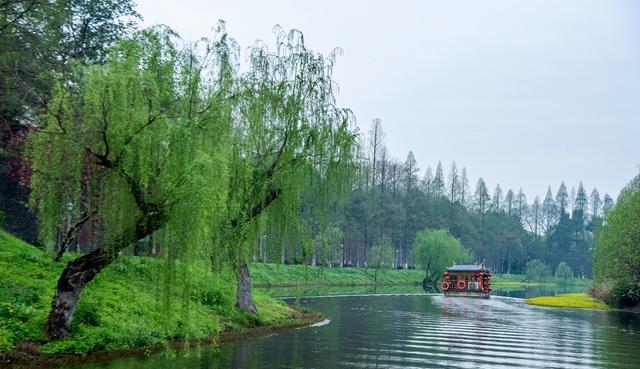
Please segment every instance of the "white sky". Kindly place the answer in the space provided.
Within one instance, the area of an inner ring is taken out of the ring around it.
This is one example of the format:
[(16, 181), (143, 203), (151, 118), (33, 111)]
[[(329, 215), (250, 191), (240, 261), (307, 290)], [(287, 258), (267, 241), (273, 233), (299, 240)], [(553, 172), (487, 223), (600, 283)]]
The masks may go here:
[(267, 1), (141, 0), (138, 7), (146, 26), (161, 23), (169, 25), (187, 41), (210, 35), (219, 18), (225, 20), (230, 34), (244, 49), (258, 39), (272, 42), (274, 24), (303, 31), (307, 46), (318, 52), (327, 53), (338, 45), (345, 51), (336, 64), (334, 76), (340, 88), (338, 103), (354, 111), (362, 132), (367, 132), (372, 118), (381, 118), (391, 156), (404, 160), (408, 151), (413, 150), (420, 168), (435, 167), (440, 159), (447, 173), (452, 161), (468, 169), (472, 190), (481, 175), (492, 190), (498, 182), (503, 190), (523, 188), (531, 202), (536, 195), (543, 197), (549, 184), (554, 192), (562, 180), (570, 188), (582, 180), (589, 193), (594, 186), (613, 197), (637, 173), (640, 162), (640, 1), (510, 1), (333, 1)]

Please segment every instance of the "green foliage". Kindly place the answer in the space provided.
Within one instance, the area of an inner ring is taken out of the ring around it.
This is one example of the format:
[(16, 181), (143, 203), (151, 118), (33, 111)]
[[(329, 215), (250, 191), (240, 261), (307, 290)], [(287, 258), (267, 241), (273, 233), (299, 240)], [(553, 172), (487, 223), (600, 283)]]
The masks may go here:
[(615, 305), (622, 307), (640, 305), (640, 176), (638, 176), (622, 191), (615, 206), (606, 212), (606, 222), (596, 233), (596, 245), (594, 259), (594, 265), (596, 280), (610, 286), (611, 300)]
[(330, 224), (317, 234), (315, 242), (316, 250), (315, 248), (316, 264), (321, 266), (334, 264), (337, 256), (337, 250), (341, 241), (343, 238), (342, 230), (334, 224)]
[[(227, 203), (229, 224), (224, 237), (232, 246), (232, 258), (244, 261), (248, 249), (246, 240), (254, 240), (265, 226), (276, 231), (271, 233), (270, 242), (276, 242), (296, 233), (301, 235), (303, 258), (307, 259), (313, 237), (307, 227), (316, 227), (321, 230), (328, 225), (299, 221), (301, 196), (311, 200), (313, 214), (320, 217), (330, 202), (347, 187), (354, 139), (352, 128), (353, 118), (349, 110), (336, 108), (332, 75), (337, 51), (326, 57), (307, 48), (299, 31), (285, 32), (277, 27), (276, 34), (278, 47), (273, 52), (260, 42), (249, 50), (250, 70), (238, 78), (233, 87), (239, 96), (234, 107), (237, 112), (232, 135), (232, 155)], [(262, 224), (254, 221), (258, 216), (268, 217)]]
[(555, 276), (561, 278), (565, 281), (568, 279), (573, 277), (573, 272), (571, 268), (568, 264), (563, 261), (561, 261), (556, 268), (555, 272)]
[[(72, 325), (72, 334), (63, 340), (49, 343), (41, 347), (43, 352), (85, 354), (98, 349), (109, 350), (131, 348), (165, 343), (172, 339), (181, 337), (193, 339), (207, 337), (229, 327), (237, 328), (290, 321), (291, 311), (281, 302), (272, 300), (260, 294), (255, 299), (262, 315), (256, 316), (240, 312), (234, 308), (235, 298), (235, 276), (229, 267), (218, 273), (212, 273), (207, 262), (176, 264), (176, 277), (191, 272), (199, 277), (190, 280), (190, 288), (163, 289), (163, 280), (167, 276), (162, 260), (142, 257), (125, 256), (102, 272), (82, 293)], [(0, 350), (12, 349), (17, 343), (28, 340), (44, 341), (42, 326), (46, 320), (57, 279), (64, 264), (53, 262), (46, 253), (15, 238), (4, 231), (0, 231), (0, 321)]]
[(548, 277), (549, 277), (551, 273), (549, 267), (544, 264), (544, 263), (537, 259), (534, 259), (527, 262), (526, 267), (526, 276), (529, 281), (544, 281)]
[[(354, 139), (351, 112), (335, 107), (332, 75), (335, 53), (326, 58), (307, 49), (300, 32), (278, 33), (278, 47), (274, 53), (258, 43), (250, 51), (250, 66), (246, 73), (239, 73), (237, 44), (227, 36), (221, 22), (215, 41), (204, 40), (185, 49), (178, 48), (174, 32), (162, 27), (142, 31), (116, 43), (103, 64), (80, 67), (81, 83), (60, 79), (41, 128), (29, 137), (34, 174), (32, 181), (32, 203), (41, 217), (41, 236), (46, 245), (52, 245), (58, 236), (68, 201), (75, 204), (70, 238), (88, 221), (101, 230), (92, 241), (99, 246), (99, 252), (112, 258), (129, 244), (151, 235), (158, 241), (168, 262), (163, 284), (173, 288), (178, 282), (186, 289), (194, 284), (187, 278), (198, 274), (178, 269), (172, 264), (178, 260), (208, 260), (211, 255), (230, 259), (236, 267), (245, 261), (250, 244), (262, 224), (254, 221), (262, 214), (270, 215), (270, 223), (297, 226), (299, 199), (303, 190), (314, 195), (314, 208), (321, 209), (336, 198), (347, 183), (344, 179), (348, 172)], [(103, 318), (86, 316), (88, 323)], [(302, 250), (310, 251), (308, 237)], [(217, 301), (218, 297), (209, 295), (208, 300)]]
[(369, 260), (368, 264), (372, 267), (376, 268), (380, 268), (384, 267), (389, 268), (393, 267), (394, 261), (394, 254), (390, 238), (383, 235), (374, 245), (371, 250), (369, 254)]
[(463, 248), (462, 244), (446, 230), (441, 229), (439, 230), (425, 230), (417, 234), (414, 249), (414, 258), (418, 266), (426, 272), (426, 277), (434, 281), (438, 281), (446, 267), (459, 263), (469, 262), (473, 259), (470, 252)]
[(211, 244), (211, 227), (222, 223), (226, 214), (223, 202), (227, 184), (226, 174), (229, 146), (230, 121), (228, 104), (223, 87), (205, 85), (200, 81), (201, 68), (210, 67), (193, 50), (177, 51), (171, 31), (160, 28), (137, 33), (133, 38), (120, 41), (112, 50), (105, 64), (87, 67), (83, 84), (77, 86), (59, 83), (44, 126), (38, 133), (32, 135), (33, 163), (32, 196), (40, 214), (42, 237), (49, 243), (53, 242), (57, 227), (64, 215), (64, 204), (69, 201), (84, 205), (75, 207), (74, 220), (89, 216), (95, 217), (104, 231), (97, 241), (104, 247), (121, 247), (120, 242), (145, 217), (154, 212), (161, 214), (161, 225), (166, 231), (162, 238), (168, 256), (187, 254), (189, 246), (205, 247)]

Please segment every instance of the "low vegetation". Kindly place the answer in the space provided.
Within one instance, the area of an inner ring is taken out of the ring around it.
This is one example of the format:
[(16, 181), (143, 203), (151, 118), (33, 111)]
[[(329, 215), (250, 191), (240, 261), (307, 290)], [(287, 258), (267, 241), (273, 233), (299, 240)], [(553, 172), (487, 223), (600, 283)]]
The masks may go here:
[(579, 308), (598, 309), (606, 309), (607, 305), (603, 302), (595, 299), (584, 293), (572, 293), (568, 294), (562, 294), (554, 296), (546, 296), (531, 298), (526, 300), (526, 303), (533, 305), (553, 307)]
[[(47, 354), (86, 354), (98, 350), (128, 349), (166, 344), (175, 339), (201, 339), (210, 337), (227, 329), (238, 329), (267, 325), (281, 325), (294, 323), (296, 312), (280, 301), (274, 300), (259, 292), (254, 296), (260, 315), (245, 313), (235, 308), (235, 276), (230, 270), (215, 274), (205, 269), (206, 265), (192, 264), (186, 267), (177, 263), (168, 274), (162, 260), (126, 255), (107, 268), (84, 290), (73, 319), (71, 334), (62, 340), (46, 342), (44, 327), (58, 276), (65, 264), (52, 261), (52, 256), (0, 230), (0, 320), (0, 351), (12, 350), (20, 342), (33, 342), (40, 345), (39, 350)], [(202, 278), (192, 279), (184, 278), (184, 273), (197, 273)], [(65, 261), (75, 258), (74, 254), (65, 256)], [(180, 281), (190, 281), (187, 286)]]
[(376, 282), (376, 271), (371, 268), (333, 268), (303, 265), (286, 265), (253, 263), (251, 267), (253, 286), (292, 286), (311, 285), (334, 286), (381, 285), (401, 285), (420, 284), (424, 277), (424, 272), (417, 270), (408, 270), (378, 269)]

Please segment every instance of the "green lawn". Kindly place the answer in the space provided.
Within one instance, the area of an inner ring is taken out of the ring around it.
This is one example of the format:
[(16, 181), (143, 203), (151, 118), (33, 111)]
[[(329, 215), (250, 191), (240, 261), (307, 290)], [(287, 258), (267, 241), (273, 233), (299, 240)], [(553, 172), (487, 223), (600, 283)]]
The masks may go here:
[(354, 268), (322, 268), (315, 266), (268, 264), (255, 263), (250, 266), (253, 286), (287, 286), (310, 285), (337, 286), (376, 285), (399, 285), (420, 284), (424, 278), (424, 272), (419, 270), (403, 270), (379, 269), (376, 282), (374, 269)]
[(554, 296), (546, 296), (531, 298), (526, 300), (526, 303), (533, 305), (553, 307), (579, 308), (600, 309), (607, 309), (608, 307), (606, 304), (593, 298), (585, 293), (572, 293), (568, 294), (562, 294)]
[[(127, 349), (162, 344), (177, 338), (206, 338), (228, 328), (240, 328), (272, 324), (287, 324), (292, 322), (294, 312), (286, 305), (259, 292), (254, 295), (260, 315), (247, 314), (235, 309), (235, 278), (231, 272), (213, 274), (206, 263), (174, 266), (172, 273), (168, 273), (161, 260), (142, 257), (124, 256), (103, 271), (82, 292), (73, 321), (71, 335), (61, 341), (46, 343), (43, 331), (57, 279), (65, 264), (53, 262), (50, 255), (0, 230), (0, 350), (10, 350), (22, 341), (34, 341), (42, 344), (40, 348), (43, 352), (53, 354), (62, 353), (85, 354), (97, 350)], [(66, 256), (66, 262), (75, 256)]]
[(541, 281), (528, 281), (526, 275), (518, 274), (499, 274), (492, 276), (491, 281), (492, 285), (503, 287), (516, 287), (539, 286), (543, 286), (556, 287), (565, 285), (570, 286), (576, 286), (583, 287), (586, 291), (592, 280), (590, 279), (571, 278), (566, 280), (555, 277), (548, 277)]

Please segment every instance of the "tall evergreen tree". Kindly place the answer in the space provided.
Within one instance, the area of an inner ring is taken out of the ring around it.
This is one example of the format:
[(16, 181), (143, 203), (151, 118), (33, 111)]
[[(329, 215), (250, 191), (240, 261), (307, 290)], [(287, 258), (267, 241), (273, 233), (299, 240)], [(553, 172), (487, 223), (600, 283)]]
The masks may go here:
[(427, 197), (432, 197), (433, 195), (433, 176), (431, 167), (427, 167), (421, 183), (422, 190)]
[(540, 228), (540, 223), (542, 216), (542, 208), (540, 202), (539, 196), (536, 196), (532, 204), (530, 214), (532, 228), (530, 226), (530, 230), (533, 234), (535, 243), (537, 246), (539, 234)]
[(524, 217), (527, 205), (527, 200), (526, 196), (523, 191), (521, 187), (516, 196), (516, 209), (518, 218), (523, 219), (524, 219)]
[(515, 198), (514, 192), (510, 189), (509, 189), (505, 197), (505, 207), (508, 216), (512, 216), (513, 214)]
[(503, 193), (499, 183), (498, 183), (495, 188), (492, 200), (492, 210), (494, 213), (498, 213), (502, 212), (503, 208)]
[(598, 190), (594, 188), (591, 193), (590, 198), (592, 221), (593, 221), (598, 217), (600, 216), (600, 211), (602, 203)]
[(470, 202), (469, 200), (471, 197), (469, 186), (469, 182), (466, 169), (467, 168), (463, 167), (460, 182), (460, 192), (461, 204), (465, 207), (470, 208), (469, 204)]
[(409, 194), (417, 188), (417, 183), (418, 181), (417, 174), (419, 171), (413, 152), (409, 151), (403, 167), (403, 175), (404, 179), (405, 191)]
[(561, 215), (567, 211), (568, 207), (568, 196), (565, 184), (563, 181), (560, 186), (556, 195), (555, 202), (557, 206), (558, 210), (560, 214)]
[(485, 183), (481, 176), (477, 183), (475, 192), (474, 196), (475, 200), (475, 208), (481, 218), (481, 222), (484, 226), (485, 215), (488, 209), (490, 200), (491, 198), (487, 190), (486, 184)]
[(434, 178), (432, 184), (434, 197), (438, 199), (444, 197), (446, 192), (445, 187), (444, 172), (440, 161), (439, 160), (436, 170)]
[(460, 180), (455, 162), (455, 160), (452, 164), (449, 174), (448, 189), (448, 195), (449, 199), (452, 204), (459, 203), (460, 201), (460, 186), (461, 188)]
[(547, 236), (551, 233), (551, 228), (555, 223), (558, 217), (557, 215), (558, 213), (557, 206), (553, 198), (550, 186), (549, 186), (546, 194), (542, 204), (542, 211), (544, 231)]
[(588, 200), (587, 195), (582, 182), (580, 182), (576, 195), (574, 208), (574, 212), (575, 216), (579, 217), (579, 219), (573, 219), (584, 223), (586, 214), (588, 209)]
[(377, 181), (379, 181), (379, 164), (381, 155), (384, 145), (384, 133), (382, 129), (381, 119), (376, 118), (372, 121), (371, 126), (369, 132), (369, 140), (368, 151), (369, 157), (371, 170), (370, 177), (370, 184), (372, 187), (375, 186)]

